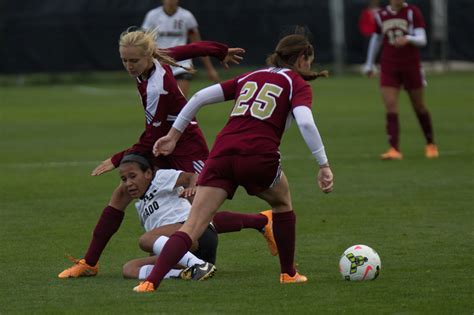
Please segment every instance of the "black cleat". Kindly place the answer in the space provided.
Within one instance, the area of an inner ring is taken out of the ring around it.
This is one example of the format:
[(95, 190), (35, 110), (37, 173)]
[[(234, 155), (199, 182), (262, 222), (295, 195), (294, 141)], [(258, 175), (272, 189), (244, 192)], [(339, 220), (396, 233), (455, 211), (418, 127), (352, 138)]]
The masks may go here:
[(183, 270), (180, 274), (180, 278), (184, 280), (192, 280), (201, 281), (206, 280), (214, 276), (214, 275), (217, 270), (217, 269), (213, 264), (206, 262), (206, 263), (194, 265)]

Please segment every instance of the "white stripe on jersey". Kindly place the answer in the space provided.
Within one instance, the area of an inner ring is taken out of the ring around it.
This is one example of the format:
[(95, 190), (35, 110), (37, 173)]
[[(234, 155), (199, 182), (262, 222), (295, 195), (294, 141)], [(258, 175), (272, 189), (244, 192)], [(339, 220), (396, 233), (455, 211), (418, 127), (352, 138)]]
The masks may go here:
[(288, 80), (290, 87), (289, 100), (293, 99), (292, 98), (293, 87), (292, 84), (292, 80), (285, 72), (289, 71), (289, 69), (282, 69), (282, 71), (278, 73), (282, 75)]
[(158, 108), (158, 104), (160, 99), (160, 95), (165, 95), (169, 93), (164, 89), (164, 76), (166, 72), (159, 62), (157, 60), (153, 60), (155, 66), (155, 70), (148, 80), (146, 91), (146, 107), (145, 111), (147, 124), (150, 124), (154, 118), (157, 112)]
[(173, 115), (168, 115), (166, 120), (169, 121), (173, 121), (174, 122), (176, 120), (177, 116)]
[(285, 68), (281, 68), (271, 67), (270, 68), (258, 70), (251, 73), (250, 73), (244, 77), (240, 78), (237, 82), (239, 83), (243, 80), (254, 74), (262, 72), (270, 72), (279, 74), (285, 77), (289, 83), (290, 87), (289, 100), (293, 99), (292, 98), (292, 92), (293, 88), (292, 83), (292, 79), (284, 72), (290, 71), (290, 69)]
[(382, 24), (383, 26), (381, 18), (378, 12), (375, 14), (375, 18), (377, 23), (381, 30), (382, 30)]
[(408, 23), (408, 34), (413, 35), (414, 33), (413, 13), (413, 10), (409, 9), (407, 13)]
[(195, 172), (195, 173), (200, 174), (204, 166), (204, 162), (200, 160), (196, 160), (198, 161), (192, 161)]

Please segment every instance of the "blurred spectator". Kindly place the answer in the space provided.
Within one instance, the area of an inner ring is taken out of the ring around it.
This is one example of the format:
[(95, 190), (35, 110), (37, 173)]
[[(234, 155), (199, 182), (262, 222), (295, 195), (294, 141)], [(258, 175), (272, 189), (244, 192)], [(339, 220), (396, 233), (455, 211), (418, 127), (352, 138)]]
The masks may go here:
[[(201, 41), (201, 37), (198, 28), (198, 24), (193, 14), (189, 11), (179, 6), (179, 0), (162, 0), (163, 5), (156, 8), (148, 12), (143, 23), (142, 28), (152, 30), (156, 29), (158, 33), (157, 44), (157, 48), (168, 48), (186, 44), (189, 42)], [(173, 73), (177, 81), (178, 85), (186, 98), (188, 94), (190, 82), (192, 79), (192, 74), (181, 68), (172, 67)], [(216, 82), (219, 81), (219, 77), (210, 60), (209, 57), (201, 57), (201, 60), (207, 72), (209, 80)], [(180, 61), (180, 65), (190, 68), (192, 65), (192, 60)]]
[(369, 0), (367, 8), (362, 11), (360, 15), (358, 24), (360, 33), (365, 37), (368, 38), (376, 31), (376, 27), (375, 14), (380, 8), (379, 4), (379, 0)]

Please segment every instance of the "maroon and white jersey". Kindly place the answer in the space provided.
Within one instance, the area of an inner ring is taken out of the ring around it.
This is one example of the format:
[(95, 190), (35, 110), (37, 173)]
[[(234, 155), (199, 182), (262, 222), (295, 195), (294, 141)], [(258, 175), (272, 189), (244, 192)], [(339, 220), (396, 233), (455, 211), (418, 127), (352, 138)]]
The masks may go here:
[[(141, 99), (145, 115), (145, 130), (142, 134), (138, 142), (130, 148), (115, 154), (112, 158), (112, 163), (117, 167), (126, 152), (138, 152), (146, 155), (151, 153), (155, 141), (161, 137), (167, 134), (177, 116), (187, 101), (180, 90), (173, 75), (170, 66), (161, 64), (156, 60), (154, 60), (154, 66), (147, 80), (143, 80), (136, 78), (138, 91)], [(200, 56), (213, 56), (221, 60), (223, 60), (227, 54), (228, 46), (215, 42), (203, 41), (167, 49), (167, 54), (178, 61)], [(200, 129), (195, 119), (186, 129), (177, 145), (175, 150), (172, 155), (175, 157), (200, 156), (207, 155), (207, 145)], [(186, 143), (194, 143), (188, 147)]]
[(255, 154), (276, 153), (278, 149), (287, 121), (290, 116), (292, 109), (298, 106), (306, 106), (311, 108), (312, 100), (312, 91), (310, 85), (297, 73), (289, 69), (270, 67), (245, 74), (221, 83), (225, 99), (236, 99), (234, 106), (227, 124), (219, 134), (211, 151), (210, 158), (220, 156), (236, 154)]
[(409, 35), (414, 35), (414, 29), (419, 28), (425, 28), (425, 21), (419, 9), (415, 6), (410, 4), (404, 3), (403, 7), (397, 12), (396, 12), (388, 5), (376, 13), (377, 28), (376, 33), (383, 35), (383, 45), (381, 59), (381, 64), (387, 63), (399, 65), (418, 64), (420, 61), (419, 49), (413, 45), (407, 45), (398, 48), (394, 46), (395, 40), (398, 37)]

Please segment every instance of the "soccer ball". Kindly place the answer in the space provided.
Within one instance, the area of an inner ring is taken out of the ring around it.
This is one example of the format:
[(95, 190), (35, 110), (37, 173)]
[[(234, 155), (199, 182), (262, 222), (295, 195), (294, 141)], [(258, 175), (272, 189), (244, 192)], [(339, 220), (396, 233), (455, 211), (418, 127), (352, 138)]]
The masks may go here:
[(345, 250), (340, 259), (339, 264), (339, 269), (343, 279), (350, 281), (356, 281), (373, 280), (377, 278), (381, 269), (381, 261), (377, 252), (368, 246), (364, 245), (355, 245)]

